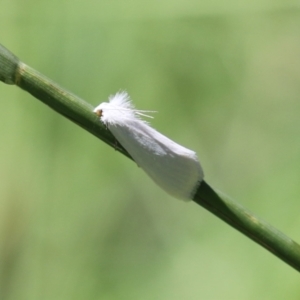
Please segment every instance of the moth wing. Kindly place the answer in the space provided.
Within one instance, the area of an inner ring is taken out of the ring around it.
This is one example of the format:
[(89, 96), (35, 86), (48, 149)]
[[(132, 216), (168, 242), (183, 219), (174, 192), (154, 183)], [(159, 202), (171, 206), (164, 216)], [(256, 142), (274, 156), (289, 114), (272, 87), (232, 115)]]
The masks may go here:
[(121, 124), (108, 124), (109, 129), (121, 145), (125, 148), (135, 161), (153, 180), (153, 181), (168, 193), (177, 198), (185, 200), (192, 199), (198, 187), (204, 176), (203, 171), (197, 158), (196, 153), (176, 143), (152, 128), (148, 124), (141, 120), (137, 119), (131, 119)]

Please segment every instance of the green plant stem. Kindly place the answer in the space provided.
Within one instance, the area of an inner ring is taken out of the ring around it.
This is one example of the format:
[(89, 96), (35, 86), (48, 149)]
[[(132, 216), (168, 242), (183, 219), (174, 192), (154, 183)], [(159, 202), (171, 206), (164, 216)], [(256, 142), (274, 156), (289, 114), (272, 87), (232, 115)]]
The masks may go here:
[[(14, 84), (25, 90), (44, 103), (59, 113), (91, 133), (126, 156), (132, 158), (121, 145), (116, 145), (115, 139), (112, 135), (102, 124), (97, 116), (92, 112), (93, 107), (78, 97), (60, 87), (55, 83), (30, 67), (21, 62), (16, 56), (0, 44), (0, 80), (8, 84)], [(255, 216), (250, 212), (234, 201), (211, 188), (204, 180), (197, 191), (194, 201), (257, 243), (300, 272), (300, 246), (295, 242), (272, 226)]]
[(271, 225), (256, 216), (248, 210), (222, 193), (215, 190), (204, 181), (201, 184), (194, 198), (194, 201), (211, 212), (212, 213), (260, 245), (297, 270), (300, 271), (300, 245)]

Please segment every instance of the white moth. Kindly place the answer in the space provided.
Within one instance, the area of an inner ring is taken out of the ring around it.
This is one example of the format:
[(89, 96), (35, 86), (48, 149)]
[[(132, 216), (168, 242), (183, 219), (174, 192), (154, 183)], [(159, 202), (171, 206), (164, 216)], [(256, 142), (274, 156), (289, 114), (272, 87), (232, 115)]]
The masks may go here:
[(125, 92), (120, 92), (115, 95), (109, 97), (109, 102), (104, 102), (95, 108), (94, 111), (111, 132), (119, 143), (124, 147), (134, 160), (153, 180), (157, 184), (169, 194), (179, 199), (188, 200), (193, 198), (198, 187), (203, 179), (204, 174), (195, 152), (184, 147), (176, 143), (152, 128), (148, 123), (140, 118), (140, 116), (150, 117), (143, 113), (150, 111), (136, 110), (131, 102), (129, 95)]

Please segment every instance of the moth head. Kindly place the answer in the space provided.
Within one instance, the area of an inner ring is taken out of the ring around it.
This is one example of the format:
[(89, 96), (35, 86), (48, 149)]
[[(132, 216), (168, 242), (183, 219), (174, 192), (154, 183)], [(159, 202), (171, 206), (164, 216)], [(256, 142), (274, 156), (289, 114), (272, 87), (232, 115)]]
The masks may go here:
[(101, 118), (103, 115), (103, 110), (105, 109), (106, 105), (106, 103), (102, 103), (96, 107), (95, 108), (93, 111), (97, 116)]
[(94, 112), (98, 117), (102, 117), (103, 113), (103, 110), (101, 109), (96, 109), (98, 110), (94, 110)]
[(110, 124), (118, 124), (123, 122), (128, 118), (128, 114), (133, 115), (133, 111), (129, 109), (126, 107), (121, 107), (111, 103), (104, 102), (94, 108), (93, 112), (97, 115), (102, 122), (107, 125)]

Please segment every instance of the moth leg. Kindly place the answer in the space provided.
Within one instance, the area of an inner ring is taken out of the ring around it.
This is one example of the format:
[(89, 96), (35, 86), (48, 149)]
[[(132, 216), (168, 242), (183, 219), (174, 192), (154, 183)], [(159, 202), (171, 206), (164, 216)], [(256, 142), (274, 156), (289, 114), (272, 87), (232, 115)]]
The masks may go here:
[(115, 151), (117, 151), (118, 147), (118, 143), (117, 139), (115, 139), (113, 145)]

